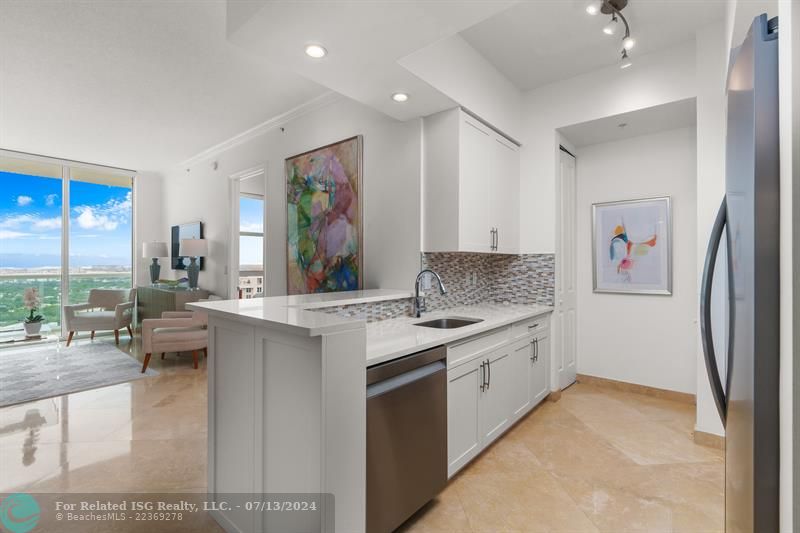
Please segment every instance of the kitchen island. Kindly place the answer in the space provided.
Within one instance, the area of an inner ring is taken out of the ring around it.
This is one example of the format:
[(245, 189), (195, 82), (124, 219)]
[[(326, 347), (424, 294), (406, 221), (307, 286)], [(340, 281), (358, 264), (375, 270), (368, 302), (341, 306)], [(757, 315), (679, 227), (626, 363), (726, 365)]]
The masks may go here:
[[(318, 311), (321, 308), (411, 298), (407, 291), (370, 290), (344, 293), (207, 302), (188, 304), (189, 309), (209, 314), (208, 406), (208, 493), (214, 495), (239, 494), (333, 494), (335, 504), (324, 508), (317, 525), (320, 531), (360, 532), (365, 530), (366, 496), (366, 367), (436, 346), (445, 345), (551, 311), (549, 307), (528, 305), (480, 305), (424, 314), (426, 319), (447, 314), (481, 319), (478, 323), (457, 329), (439, 330), (413, 325), (423, 319), (404, 317), (369, 323), (362, 318)], [(233, 509), (213, 511), (214, 518), (228, 531), (268, 531), (270, 516), (263, 512)]]

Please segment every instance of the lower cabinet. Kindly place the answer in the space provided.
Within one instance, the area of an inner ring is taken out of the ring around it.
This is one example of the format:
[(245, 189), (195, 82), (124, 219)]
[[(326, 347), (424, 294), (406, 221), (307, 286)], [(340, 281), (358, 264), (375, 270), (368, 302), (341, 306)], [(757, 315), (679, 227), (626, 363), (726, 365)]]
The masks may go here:
[(475, 359), (448, 372), (447, 402), (448, 414), (448, 476), (451, 476), (478, 454), (481, 448), (481, 431), (479, 423), (479, 407), (483, 385), (483, 361)]
[[(515, 422), (545, 398), (549, 392), (549, 335), (546, 328), (535, 333), (512, 341), (504, 345), (486, 352), (478, 353), (475, 358), (448, 370), (448, 476), (451, 476), (468, 463)], [(465, 346), (462, 342), (458, 349), (463, 352)]]

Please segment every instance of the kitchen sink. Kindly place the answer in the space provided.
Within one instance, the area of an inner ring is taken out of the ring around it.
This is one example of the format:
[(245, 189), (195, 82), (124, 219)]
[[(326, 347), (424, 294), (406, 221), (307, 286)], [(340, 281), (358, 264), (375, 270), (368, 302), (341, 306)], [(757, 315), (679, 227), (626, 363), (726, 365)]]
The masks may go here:
[(484, 321), (481, 319), (465, 318), (445, 317), (416, 323), (413, 325), (424, 327), (443, 329), (450, 329), (459, 328)]

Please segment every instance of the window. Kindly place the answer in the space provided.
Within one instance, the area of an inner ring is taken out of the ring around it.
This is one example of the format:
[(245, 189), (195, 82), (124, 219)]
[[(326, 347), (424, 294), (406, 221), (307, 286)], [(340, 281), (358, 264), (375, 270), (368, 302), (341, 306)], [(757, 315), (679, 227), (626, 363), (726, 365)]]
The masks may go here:
[(47, 334), (60, 333), (63, 304), (85, 302), (90, 288), (130, 288), (132, 284), (132, 175), (120, 171), (36, 156), (19, 155), (0, 151), (0, 334), (21, 328), (22, 317), (27, 313), (22, 302), (25, 289), (31, 287), (38, 289), (41, 304), (37, 312), (44, 317)]
[(241, 298), (252, 298), (254, 294), (263, 293), (264, 249), (264, 201), (263, 196), (249, 193), (241, 193), (239, 204), (239, 283)]

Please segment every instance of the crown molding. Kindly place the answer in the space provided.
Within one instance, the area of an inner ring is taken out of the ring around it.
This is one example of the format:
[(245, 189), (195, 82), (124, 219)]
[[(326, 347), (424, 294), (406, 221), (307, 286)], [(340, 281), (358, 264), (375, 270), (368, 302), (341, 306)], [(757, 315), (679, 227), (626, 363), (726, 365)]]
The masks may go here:
[(188, 168), (207, 160), (263, 134), (280, 127), (298, 118), (339, 101), (344, 97), (340, 94), (333, 91), (329, 91), (281, 114), (271, 118), (247, 130), (211, 147), (180, 163), (179, 167)]

